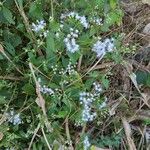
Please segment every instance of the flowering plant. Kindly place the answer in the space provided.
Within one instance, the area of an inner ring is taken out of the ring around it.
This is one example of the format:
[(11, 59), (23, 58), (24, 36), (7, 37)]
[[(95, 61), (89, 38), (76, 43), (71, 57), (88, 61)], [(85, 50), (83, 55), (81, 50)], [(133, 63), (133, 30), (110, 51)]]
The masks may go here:
[[(13, 136), (6, 137), (1, 145), (2, 148), (7, 148), (24, 149), (33, 147), (33, 149), (51, 149), (89, 149), (92, 144), (92, 132), (95, 133), (98, 126), (109, 116), (108, 107), (109, 98), (105, 94), (109, 86), (109, 79), (110, 69), (105, 72), (101, 71), (96, 71), (96, 67), (104, 61), (118, 63), (118, 56), (122, 57), (118, 51), (117, 43), (120, 39), (119, 33), (108, 34), (113, 26), (120, 26), (123, 14), (116, 0), (111, 1), (97, 0), (81, 0), (70, 2), (69, 0), (61, 1), (47, 1), (37, 0), (33, 2), (29, 1), (19, 1), (15, 0), (13, 4), (20, 14), (20, 15), (11, 12), (11, 5), (9, 2), (3, 3), (2, 7), (4, 19), (2, 23), (7, 24), (13, 27), (10, 31), (3, 31), (4, 39), (3, 39), (6, 50), (6, 57), (1, 56), (1, 60), (9, 59), (9, 62), (2, 62), (8, 69), (1, 68), (10, 75), (11, 71), (14, 76), (22, 76), (12, 81), (6, 83), (0, 82), (0, 91), (9, 91), (3, 94), (6, 98), (5, 102), (11, 100), (8, 105), (3, 107), (1, 111), (6, 118), (4, 122), (4, 127), (8, 127), (12, 130), (8, 131), (3, 127), (3, 131), (10, 135), (14, 132)], [(6, 34), (10, 34), (10, 41), (6, 38)], [(14, 92), (12, 100), (10, 94)], [(16, 130), (19, 134), (19, 137), (15, 132)], [(26, 10), (26, 5), (30, 8)], [(17, 92), (18, 89), (22, 91)], [(89, 126), (92, 125), (93, 129)], [(8, 143), (10, 140), (13, 142)]]

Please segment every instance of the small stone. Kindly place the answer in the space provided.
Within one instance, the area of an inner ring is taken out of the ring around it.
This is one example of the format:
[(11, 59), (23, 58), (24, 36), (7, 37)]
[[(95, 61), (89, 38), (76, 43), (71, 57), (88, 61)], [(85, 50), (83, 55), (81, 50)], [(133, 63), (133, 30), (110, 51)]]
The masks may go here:
[(149, 23), (144, 27), (143, 32), (145, 34), (150, 35), (150, 23)]

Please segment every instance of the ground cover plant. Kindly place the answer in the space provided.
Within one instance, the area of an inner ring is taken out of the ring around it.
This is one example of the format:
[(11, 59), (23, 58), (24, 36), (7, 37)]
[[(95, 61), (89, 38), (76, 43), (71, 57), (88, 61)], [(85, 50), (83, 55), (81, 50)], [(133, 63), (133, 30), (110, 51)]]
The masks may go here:
[[(148, 23), (149, 11), (149, 3), (144, 1), (140, 2), (135, 1), (133, 5), (138, 4), (135, 11), (132, 5), (127, 5), (124, 1), (112, 0), (36, 0), (3, 0), (0, 4), (0, 90), (0, 150), (101, 150), (123, 150), (127, 149), (134, 150), (145, 150), (150, 148), (150, 114), (149, 110), (150, 106), (150, 65), (149, 34), (146, 29), (141, 33), (144, 26)], [(143, 14), (146, 9), (147, 11)]]

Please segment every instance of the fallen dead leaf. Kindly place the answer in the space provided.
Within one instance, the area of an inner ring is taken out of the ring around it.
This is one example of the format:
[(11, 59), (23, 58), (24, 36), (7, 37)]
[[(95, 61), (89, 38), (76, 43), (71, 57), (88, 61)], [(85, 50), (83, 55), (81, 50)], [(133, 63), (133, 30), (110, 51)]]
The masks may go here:
[(0, 52), (3, 52), (4, 50), (2, 45), (0, 43)]
[(0, 134), (0, 141), (3, 139), (4, 135), (1, 131)]
[(127, 118), (122, 118), (122, 121), (125, 132), (127, 140), (129, 146), (129, 150), (136, 150), (136, 149), (133, 139), (131, 137), (131, 129), (129, 124), (126, 119)]
[(99, 148), (95, 146), (93, 146), (92, 145), (91, 150), (111, 150), (111, 149)]
[(143, 32), (145, 34), (150, 35), (150, 23), (149, 23), (144, 27)]
[(146, 4), (150, 5), (150, 0), (142, 0), (143, 5), (144, 4)]
[(108, 104), (109, 108), (109, 115), (112, 116), (116, 114), (116, 112), (117, 108), (124, 98), (123, 94), (120, 98), (119, 96), (119, 99), (112, 103), (110, 103)]
[(146, 95), (143, 93), (142, 94), (140, 90), (137, 82), (135, 73), (133, 72), (133, 68), (131, 64), (128, 63), (130, 62), (124, 62), (124, 65), (127, 71), (132, 82), (139, 93), (141, 95), (142, 99), (142, 100), (146, 106), (147, 105), (150, 109), (150, 105), (148, 104), (148, 100)]

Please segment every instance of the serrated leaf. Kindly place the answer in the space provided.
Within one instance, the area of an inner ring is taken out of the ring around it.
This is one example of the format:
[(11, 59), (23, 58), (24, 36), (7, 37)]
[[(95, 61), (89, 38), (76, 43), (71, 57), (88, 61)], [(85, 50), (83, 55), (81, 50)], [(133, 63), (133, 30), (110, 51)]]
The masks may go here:
[(5, 104), (6, 102), (5, 97), (0, 95), (0, 104)]
[(50, 57), (52, 53), (56, 51), (55, 46), (54, 39), (52, 34), (48, 33), (46, 40), (46, 46), (47, 44), (46, 52), (48, 59)]
[(11, 24), (15, 24), (15, 21), (14, 23), (12, 12), (7, 8), (3, 6), (2, 10), (4, 18)]
[(25, 93), (29, 95), (33, 95), (35, 91), (34, 87), (30, 84), (28, 83), (29, 84), (24, 84), (26, 85), (22, 88)]
[(106, 79), (104, 75), (102, 78), (102, 83), (107, 90), (109, 86), (109, 80), (107, 78)]
[(110, 0), (110, 5), (112, 9), (115, 9), (117, 4), (116, 0)]
[(4, 42), (5, 47), (7, 51), (7, 53), (8, 51), (10, 55), (11, 54), (13, 56), (15, 56), (15, 50), (12, 44), (8, 42)]
[(58, 115), (56, 116), (59, 118), (65, 118), (67, 116), (68, 112), (66, 111), (59, 111)]
[(39, 3), (35, 1), (31, 3), (29, 10), (29, 14), (30, 16), (35, 18), (38, 19), (42, 19), (43, 17), (42, 11), (41, 4), (39, 4)]
[(136, 80), (138, 84), (143, 84), (141, 85), (149, 86), (150, 88), (150, 73), (143, 71), (138, 70), (136, 73)]
[(72, 63), (75, 64), (76, 63), (80, 56), (81, 55), (77, 52), (73, 53), (67, 52), (68, 55)]

